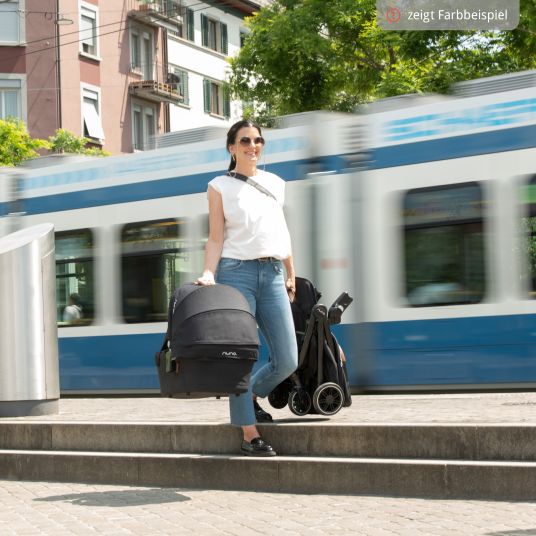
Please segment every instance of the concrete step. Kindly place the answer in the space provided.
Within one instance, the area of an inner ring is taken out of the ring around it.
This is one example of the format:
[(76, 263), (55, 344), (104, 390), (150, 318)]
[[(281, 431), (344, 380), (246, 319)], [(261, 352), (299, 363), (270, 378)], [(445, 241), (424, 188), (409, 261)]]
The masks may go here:
[(220, 424), (142, 423), (108, 423), (1, 420), (0, 425), (0, 479), (36, 480), (213, 489), (252, 490), (269, 492), (308, 493), (374, 494), (425, 497), (521, 500), (534, 500), (536, 495), (536, 425), (384, 424), (378, 425), (305, 423), (285, 423), (258, 426), (263, 436), (272, 443), (279, 455), (273, 458), (248, 458), (239, 454), (240, 432), (229, 425)]
[(291, 493), (374, 494), (411, 497), (504, 500), (536, 500), (536, 462), (491, 462), (440, 460), (417, 460), (378, 458), (345, 458), (277, 456), (269, 459), (222, 455), (161, 454), (133, 452), (103, 453), (81, 451), (0, 450), (0, 479), (76, 482), (125, 485), (236, 490)]
[[(463, 460), (536, 461), (536, 425), (474, 424), (467, 425), (447, 424), (378, 424), (298, 424), (284, 423), (275, 425), (259, 425), (260, 432), (274, 447), (278, 453), (285, 456), (411, 458)], [(240, 443), (240, 431), (226, 424), (113, 423), (62, 422), (56, 421), (38, 422), (4, 421), (0, 422), (0, 449), (120, 452), (203, 454), (237, 454)]]

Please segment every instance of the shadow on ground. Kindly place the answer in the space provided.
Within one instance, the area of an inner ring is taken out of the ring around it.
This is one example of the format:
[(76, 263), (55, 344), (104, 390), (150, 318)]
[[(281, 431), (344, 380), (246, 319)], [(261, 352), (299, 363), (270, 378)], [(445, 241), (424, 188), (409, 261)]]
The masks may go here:
[(43, 502), (68, 502), (75, 505), (88, 506), (123, 507), (180, 502), (188, 501), (192, 498), (172, 490), (158, 489), (137, 489), (135, 490), (117, 490), (98, 492), (75, 493), (58, 495), (33, 499), (36, 501)]
[(487, 536), (536, 536), (536, 528), (534, 529), (527, 529), (511, 530), (495, 532), (487, 533)]

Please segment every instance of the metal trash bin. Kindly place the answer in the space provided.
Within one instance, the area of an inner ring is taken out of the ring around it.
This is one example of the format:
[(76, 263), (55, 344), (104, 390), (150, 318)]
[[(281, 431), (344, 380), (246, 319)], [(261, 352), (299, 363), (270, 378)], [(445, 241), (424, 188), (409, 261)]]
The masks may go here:
[(21, 230), (0, 238), (0, 417), (7, 417), (58, 413), (60, 392), (59, 383), (59, 368), (56, 314), (56, 291), (54, 225), (46, 223)]

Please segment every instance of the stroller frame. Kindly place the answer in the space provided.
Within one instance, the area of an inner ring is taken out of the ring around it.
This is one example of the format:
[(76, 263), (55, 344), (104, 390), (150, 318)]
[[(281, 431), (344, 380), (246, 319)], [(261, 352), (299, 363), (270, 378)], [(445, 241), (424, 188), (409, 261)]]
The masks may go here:
[[(302, 340), (299, 355), (297, 370), (271, 392), (268, 398), (272, 406), (280, 409), (288, 403), (289, 409), (295, 414), (301, 416), (310, 413), (333, 415), (343, 407), (351, 405), (351, 398), (347, 380), (346, 368), (341, 355), (341, 349), (329, 326), (340, 323), (342, 314), (353, 300), (347, 292), (343, 292), (329, 308), (318, 302), (320, 294), (309, 281), (303, 278), (296, 278), (297, 284), (303, 288), (309, 286), (316, 295), (317, 301), (312, 307), (306, 323), (305, 331), (295, 330), (298, 341)], [(310, 360), (314, 351), (313, 362)]]

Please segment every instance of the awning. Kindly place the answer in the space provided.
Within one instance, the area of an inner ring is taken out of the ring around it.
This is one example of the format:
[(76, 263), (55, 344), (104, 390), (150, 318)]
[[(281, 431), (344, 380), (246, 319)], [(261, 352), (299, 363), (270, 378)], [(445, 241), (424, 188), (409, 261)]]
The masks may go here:
[(93, 138), (104, 140), (105, 139), (104, 132), (102, 126), (101, 119), (98, 114), (94, 104), (90, 101), (84, 99), (83, 106), (84, 121), (89, 136)]

